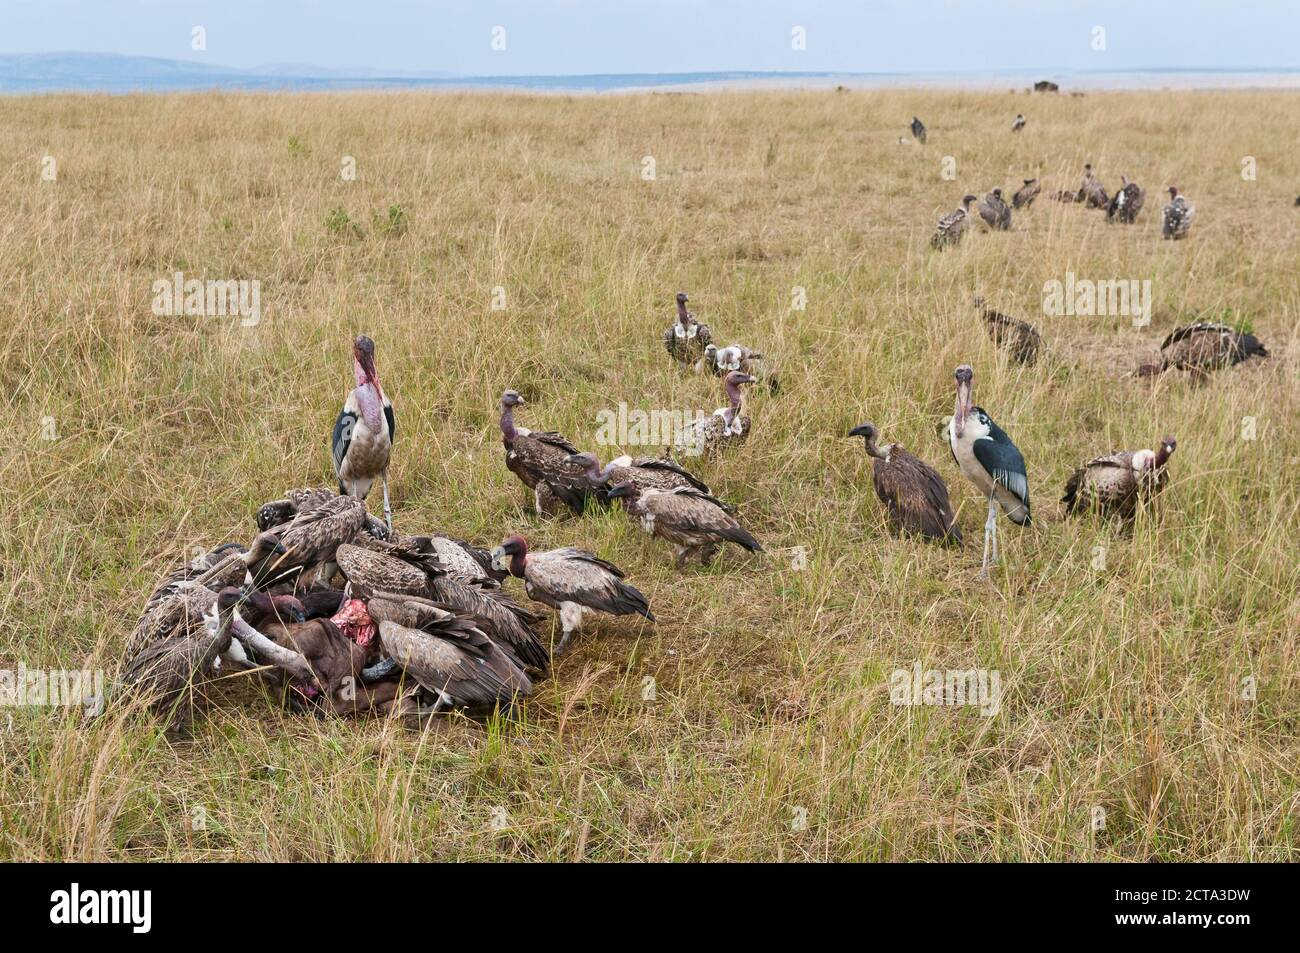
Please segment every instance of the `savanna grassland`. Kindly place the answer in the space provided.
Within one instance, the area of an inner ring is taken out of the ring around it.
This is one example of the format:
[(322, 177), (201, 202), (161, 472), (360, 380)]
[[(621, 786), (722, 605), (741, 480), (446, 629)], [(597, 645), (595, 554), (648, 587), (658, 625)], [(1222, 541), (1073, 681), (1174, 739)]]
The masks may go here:
[[(0, 668), (113, 668), (153, 582), (196, 548), (252, 537), (254, 508), (292, 486), (330, 482), (328, 434), (351, 383), (350, 338), (368, 332), (399, 422), (392, 486), (399, 529), (455, 533), (490, 547), (517, 530), (536, 548), (578, 544), (618, 563), (648, 596), (659, 621), (596, 618), (514, 717), (440, 719), (423, 732), (392, 721), (321, 720), (282, 712), (244, 677), (223, 682), (218, 703), (182, 738), (114, 708), (85, 725), (78, 709), (0, 710), (0, 857), (16, 859), (1296, 860), (1300, 830), (1300, 714), (1297, 328), (1300, 322), (1299, 98), (1290, 92), (1030, 94), (828, 91), (565, 97), (477, 94), (62, 96), (0, 99), (0, 381), (8, 440), (0, 461)], [(504, 463), (494, 406), (506, 386), (527, 397), (520, 424), (562, 432), (593, 451), (603, 408), (711, 410), (724, 402), (716, 380), (679, 372), (659, 343), (679, 288), (719, 339), (764, 350), (781, 373), (781, 394), (754, 393), (750, 440), (721, 459), (692, 462), (769, 549), (759, 558), (731, 549), (707, 569), (674, 570), (671, 550), (617, 512), (541, 521)], [(977, 582), (985, 504), (958, 471), (937, 428), (953, 407), (952, 368), (973, 364), (976, 397), (1025, 452), (1035, 527), (1001, 526), (1004, 566)], [(959, 551), (890, 535), (854, 426), (866, 419), (940, 469), (968, 539)], [(1111, 449), (1150, 447), (1166, 432), (1179, 440), (1162, 506), (1127, 532), (1092, 519), (1063, 519), (1057, 500), (1071, 468)], [(1247, 325), (1270, 347), (1270, 360), (1221, 372), (1204, 387), (1170, 376), (1154, 386), (1125, 376), (1174, 327), (1199, 317)], [(1036, 175), (1045, 194), (1003, 234), (977, 234), (942, 254), (928, 248), (935, 221), (962, 198)], [(891, 705), (889, 673), (924, 666), (1000, 672), (1001, 711)], [(154, 315), (152, 284), (174, 274), (261, 282), (261, 320)], [(1043, 285), (1067, 274), (1151, 281), (1153, 318), (1044, 316)], [(1149, 190), (1138, 224), (1108, 227), (1103, 213), (1049, 201), (1048, 191), (1076, 187), (1087, 160), (1112, 190), (1124, 172)], [(1032, 369), (1009, 363), (974, 318), (973, 295), (1039, 325), (1047, 352)], [(1160, 241), (1161, 189), (1173, 182), (1198, 209), (1190, 239)], [(915, 113), (930, 126), (929, 145), (897, 143)]]

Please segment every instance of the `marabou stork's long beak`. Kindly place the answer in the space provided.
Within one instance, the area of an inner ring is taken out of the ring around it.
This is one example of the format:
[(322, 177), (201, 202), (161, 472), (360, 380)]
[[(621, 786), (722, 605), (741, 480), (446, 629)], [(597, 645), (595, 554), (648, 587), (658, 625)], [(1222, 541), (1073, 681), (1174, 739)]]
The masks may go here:
[(955, 408), (953, 418), (953, 431), (955, 436), (960, 439), (963, 433), (965, 421), (969, 414), (972, 406), (971, 395), (971, 380), (958, 379), (957, 383)]

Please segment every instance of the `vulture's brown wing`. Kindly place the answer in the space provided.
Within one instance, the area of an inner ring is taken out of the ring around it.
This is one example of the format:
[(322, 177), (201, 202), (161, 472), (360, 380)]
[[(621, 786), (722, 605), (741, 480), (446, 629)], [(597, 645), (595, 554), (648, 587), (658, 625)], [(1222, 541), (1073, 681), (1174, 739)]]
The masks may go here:
[(357, 545), (345, 544), (338, 547), (334, 557), (340, 570), (353, 585), (354, 593), (384, 591), (421, 595), (428, 591), (428, 575), (422, 570), (394, 556)]
[(529, 556), (527, 561), (526, 580), (531, 595), (534, 589), (540, 589), (553, 603), (570, 602), (614, 615), (639, 614), (653, 621), (647, 600), (641, 592), (623, 581), (623, 572), (616, 566), (588, 552), (573, 548), (564, 548)]
[(896, 447), (890, 452), (890, 461), (876, 460), (873, 466), (873, 482), (877, 495), (886, 506), (896, 524), (909, 531), (937, 540), (952, 539), (960, 543), (961, 537), (960, 530), (956, 523), (946, 486), (935, 470), (905, 450)]
[(662, 520), (671, 527), (693, 534), (710, 536), (716, 539), (732, 541), (751, 551), (759, 551), (763, 548), (752, 535), (713, 497), (690, 488), (680, 488), (674, 491), (650, 496), (645, 501), (655, 515), (656, 522)]
[(474, 618), (481, 629), (498, 642), (520, 662), (522, 667), (530, 667), (545, 670), (549, 663), (549, 655), (531, 627), (541, 621), (541, 617), (521, 606), (499, 589), (488, 589), (444, 575), (431, 577), (429, 581), (429, 593), (442, 604)]
[(379, 635), (385, 652), (426, 689), (450, 697), (454, 703), (470, 707), (491, 707), (531, 693), (532, 683), (526, 674), (517, 667), (481, 632), (469, 620), (453, 615), (424, 629), (410, 628), (389, 620), (379, 622)]

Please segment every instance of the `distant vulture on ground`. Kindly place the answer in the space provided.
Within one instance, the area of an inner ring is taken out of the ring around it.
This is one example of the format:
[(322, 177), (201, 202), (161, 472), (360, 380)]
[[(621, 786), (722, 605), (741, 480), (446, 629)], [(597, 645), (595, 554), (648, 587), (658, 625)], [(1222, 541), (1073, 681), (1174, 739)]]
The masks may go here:
[(1110, 203), (1110, 198), (1104, 188), (1094, 174), (1091, 164), (1085, 164), (1084, 178), (1077, 196), (1077, 201), (1084, 202), (1088, 208), (1107, 208)]
[(1094, 510), (1106, 516), (1116, 516), (1124, 520), (1133, 519), (1139, 506), (1148, 504), (1167, 484), (1168, 476), (1165, 466), (1176, 447), (1176, 439), (1167, 435), (1162, 439), (1159, 450), (1118, 451), (1089, 461), (1070, 476), (1062, 500), (1067, 512), (1073, 514)]
[(1177, 187), (1171, 185), (1167, 190), (1171, 198), (1170, 203), (1165, 206), (1163, 211), (1162, 230), (1163, 239), (1179, 240), (1187, 237), (1195, 214), (1195, 210), (1178, 191)]
[(702, 565), (707, 566), (720, 546), (726, 542), (732, 542), (751, 552), (761, 551), (762, 547), (720, 501), (692, 487), (681, 487), (671, 490), (652, 488), (643, 489), (630, 480), (613, 485), (609, 491), (610, 498), (623, 498), (629, 514), (640, 519), (643, 529), (652, 535), (672, 543), (676, 548), (676, 565), (680, 569), (691, 559), (697, 557)]
[(1052, 199), (1059, 202), (1068, 203), (1072, 204), (1081, 201), (1081, 193), (1076, 190), (1058, 190), (1051, 193)]
[(931, 540), (961, 543), (961, 535), (950, 501), (946, 485), (935, 470), (898, 444), (877, 447), (877, 429), (868, 421), (849, 431), (849, 437), (863, 436), (867, 454), (872, 457), (873, 485), (877, 496), (887, 508), (891, 523), (896, 529), (917, 534)]
[(1001, 188), (994, 188), (991, 192), (987, 193), (979, 208), (980, 217), (989, 227), (998, 230), (1009, 230), (1011, 225), (1011, 209), (1003, 199)]
[(739, 371), (729, 371), (724, 379), (724, 389), (728, 399), (728, 405), (703, 418), (692, 421), (681, 428), (674, 437), (674, 446), (680, 453), (699, 454), (741, 442), (748, 434), (751, 423), (746, 396), (741, 387), (754, 383), (757, 378)]
[(1059, 85), (1050, 81), (1035, 81), (1033, 88), (1035, 92), (1052, 92), (1054, 93), (1059, 91)]
[(703, 373), (707, 372), (720, 377), (731, 371), (738, 370), (755, 377), (759, 381), (766, 381), (770, 392), (775, 395), (780, 388), (778, 377), (768, 369), (762, 353), (751, 349), (743, 345), (733, 344), (721, 349), (711, 342), (705, 349), (703, 358), (696, 364), (696, 371)]
[(969, 194), (963, 197), (961, 207), (941, 217), (937, 225), (936, 231), (931, 241), (931, 245), (936, 249), (942, 249), (952, 244), (958, 243), (970, 226), (971, 221), (970, 206), (978, 200), (976, 195)]
[(925, 144), (927, 139), (927, 134), (926, 127), (919, 118), (914, 116), (910, 127), (914, 138), (918, 140), (920, 143)]
[(972, 404), (973, 369), (968, 365), (961, 365), (955, 370), (956, 390), (956, 407), (948, 428), (949, 445), (954, 458), (962, 472), (989, 501), (989, 509), (985, 527), (985, 544), (981, 578), (987, 578), (989, 565), (998, 563), (997, 538), (997, 514), (999, 509), (1018, 525), (1030, 525), (1031, 519), (1027, 472), (1023, 456), (1008, 436), (983, 409)]
[(571, 635), (580, 627), (584, 615), (593, 612), (621, 615), (637, 614), (654, 621), (648, 602), (641, 592), (624, 581), (624, 573), (616, 566), (586, 551), (574, 548), (564, 548), (529, 554), (526, 540), (517, 535), (510, 535), (493, 552), (494, 564), (524, 581), (525, 590), (529, 597), (559, 611), (563, 636), (554, 651), (556, 655), (565, 648)]
[(395, 431), (395, 416), (391, 403), (383, 391), (374, 363), (374, 342), (366, 335), (356, 337), (353, 347), (355, 388), (350, 392), (334, 426), (332, 438), (332, 456), (340, 494), (364, 500), (375, 480), (382, 480), (385, 523), (391, 531), (392, 522), (387, 477)]
[(1019, 132), (1026, 126), (1026, 120), (1023, 114), (1018, 114), (1013, 123), (1011, 128), (1014, 134)]
[(533, 492), (535, 509), (539, 515), (552, 515), (566, 505), (574, 513), (581, 514), (592, 494), (581, 472), (566, 461), (569, 457), (579, 452), (567, 439), (557, 432), (534, 432), (515, 425), (513, 417), (514, 408), (526, 404), (525, 400), (515, 390), (506, 390), (501, 397), (500, 427), (506, 452), (506, 466)]
[(1123, 186), (1115, 194), (1107, 207), (1107, 220), (1116, 220), (1125, 224), (1132, 224), (1135, 220), (1144, 203), (1145, 193), (1137, 184), (1129, 181), (1126, 176), (1122, 176)]
[(1013, 195), (1012, 206), (1016, 209), (1029, 207), (1041, 192), (1041, 184), (1037, 178), (1023, 179), (1023, 186)]
[(1137, 372), (1138, 376), (1151, 376), (1172, 369), (1192, 371), (1203, 376), (1208, 372), (1237, 364), (1252, 358), (1265, 358), (1269, 356), (1267, 348), (1253, 335), (1222, 324), (1204, 322), (1177, 328), (1161, 343), (1161, 357), (1158, 362), (1142, 365)]
[(670, 355), (679, 362), (685, 364), (693, 364), (703, 356), (704, 349), (711, 342), (711, 333), (708, 325), (700, 323), (692, 312), (687, 311), (686, 302), (690, 299), (685, 292), (679, 292), (676, 296), (677, 318), (673, 325), (666, 329), (663, 335), (663, 344)]
[(986, 306), (982, 298), (976, 297), (975, 304), (988, 331), (997, 345), (1007, 349), (1018, 363), (1032, 366), (1036, 361), (1042, 342), (1040, 334), (1033, 326), (1026, 322), (1001, 313)]

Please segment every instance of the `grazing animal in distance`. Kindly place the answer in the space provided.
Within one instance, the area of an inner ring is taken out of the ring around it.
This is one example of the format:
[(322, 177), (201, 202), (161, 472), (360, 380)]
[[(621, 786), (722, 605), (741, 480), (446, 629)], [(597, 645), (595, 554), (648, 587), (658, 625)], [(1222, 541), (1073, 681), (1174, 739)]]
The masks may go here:
[(998, 563), (997, 535), (997, 516), (999, 509), (1018, 526), (1030, 525), (1031, 517), (1027, 473), (1023, 456), (1008, 436), (983, 409), (972, 404), (973, 370), (969, 365), (961, 365), (955, 369), (956, 391), (955, 411), (948, 427), (949, 444), (955, 461), (963, 473), (988, 500), (989, 508), (985, 529), (984, 555), (980, 578), (987, 578), (989, 565)]
[(1041, 192), (1041, 184), (1037, 178), (1023, 179), (1023, 185), (1013, 196), (1012, 207), (1016, 209), (1029, 207)]
[(1172, 240), (1180, 240), (1186, 238), (1189, 233), (1195, 214), (1195, 208), (1187, 203), (1185, 198), (1174, 185), (1166, 189), (1172, 200), (1164, 207), (1162, 222), (1162, 238)]
[(540, 515), (553, 515), (563, 505), (576, 514), (581, 514), (593, 493), (587, 485), (582, 472), (566, 461), (569, 457), (580, 452), (567, 439), (557, 432), (535, 432), (515, 425), (513, 417), (514, 408), (526, 404), (525, 400), (515, 390), (506, 390), (501, 397), (500, 427), (506, 452), (506, 465), (533, 493), (536, 511)]
[(852, 429), (847, 436), (864, 438), (866, 453), (872, 458), (873, 486), (877, 496), (887, 509), (891, 523), (896, 529), (917, 534), (927, 539), (960, 543), (962, 537), (950, 502), (946, 484), (935, 470), (898, 444), (889, 444), (882, 448), (877, 447), (877, 428), (868, 421)]
[(332, 441), (332, 457), (340, 494), (364, 500), (375, 480), (382, 480), (384, 517), (387, 527), (391, 531), (392, 517), (387, 478), (395, 432), (395, 415), (391, 404), (380, 383), (374, 360), (374, 343), (368, 336), (360, 335), (354, 341), (353, 350), (355, 387), (349, 394), (333, 428)]
[(1165, 467), (1177, 444), (1172, 436), (1162, 438), (1159, 450), (1119, 451), (1090, 460), (1072, 474), (1068, 480), (1061, 500), (1067, 512), (1073, 514), (1093, 510), (1107, 516), (1116, 516), (1124, 520), (1133, 520), (1139, 506), (1149, 503), (1168, 483), (1168, 475)]
[(1107, 221), (1116, 220), (1125, 224), (1132, 224), (1135, 220), (1143, 205), (1146, 193), (1135, 183), (1129, 181), (1126, 176), (1122, 176), (1123, 186), (1115, 193), (1107, 207)]
[(927, 131), (925, 126), (919, 118), (914, 116), (911, 123), (910, 127), (913, 137), (922, 144), (925, 144), (927, 140)]
[(959, 241), (969, 228), (971, 220), (970, 206), (978, 200), (977, 196), (970, 194), (963, 197), (961, 206), (954, 211), (942, 216), (937, 224), (936, 231), (931, 240), (931, 245), (936, 249), (942, 249)]
[(1014, 134), (1019, 132), (1026, 126), (1026, 120), (1023, 114), (1017, 114), (1011, 128)]
[(1032, 366), (1036, 361), (1042, 342), (1041, 335), (1033, 326), (1026, 322), (1001, 313), (986, 306), (982, 298), (976, 296), (975, 303), (988, 332), (996, 344), (1007, 349), (1018, 363)]
[(1110, 199), (1104, 188), (1094, 174), (1091, 164), (1085, 164), (1084, 178), (1077, 196), (1077, 201), (1082, 202), (1089, 208), (1108, 208)]
[(1269, 353), (1266, 347), (1253, 335), (1224, 324), (1202, 322), (1174, 329), (1161, 343), (1161, 356), (1158, 362), (1142, 365), (1137, 370), (1137, 376), (1151, 376), (1173, 369), (1190, 371), (1201, 375), (1254, 358), (1267, 358)]
[(987, 193), (979, 208), (980, 217), (989, 227), (998, 230), (1009, 230), (1011, 225), (1011, 209), (1003, 199), (1001, 188), (994, 188), (991, 192)]
[(688, 311), (686, 307), (689, 297), (684, 291), (676, 294), (677, 318), (673, 325), (666, 329), (663, 335), (663, 343), (670, 355), (681, 364), (693, 364), (702, 357), (706, 346), (711, 342), (711, 332), (709, 326), (698, 321), (693, 313)]
[(493, 552), (494, 564), (523, 580), (526, 593), (532, 599), (557, 610), (560, 614), (562, 636), (554, 651), (556, 655), (563, 651), (573, 633), (579, 629), (584, 615), (595, 612), (617, 615), (637, 614), (653, 622), (655, 618), (644, 595), (625, 581), (623, 571), (611, 563), (583, 550), (569, 547), (536, 553), (529, 553), (527, 542), (519, 535), (509, 535)]
[(724, 379), (724, 390), (728, 399), (728, 405), (703, 418), (692, 421), (679, 429), (674, 438), (674, 446), (678, 451), (696, 455), (740, 442), (748, 435), (751, 423), (748, 407), (747, 398), (741, 388), (757, 381), (753, 376), (739, 371), (729, 371)]
[(653, 536), (666, 540), (676, 546), (676, 565), (681, 570), (690, 558), (698, 557), (701, 565), (707, 566), (722, 543), (731, 542), (751, 552), (761, 551), (762, 547), (721, 502), (693, 487), (679, 487), (675, 489), (641, 488), (631, 480), (615, 484), (609, 491), (610, 498), (622, 498), (629, 514), (639, 519), (643, 528)]

